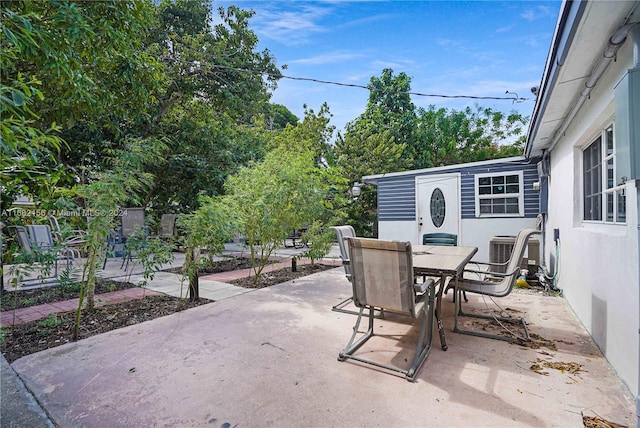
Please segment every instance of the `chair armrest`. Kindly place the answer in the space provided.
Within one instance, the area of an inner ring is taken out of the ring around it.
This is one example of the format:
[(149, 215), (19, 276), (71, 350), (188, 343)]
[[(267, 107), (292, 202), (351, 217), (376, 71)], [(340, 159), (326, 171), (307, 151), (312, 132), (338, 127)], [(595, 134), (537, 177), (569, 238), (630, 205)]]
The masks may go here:
[(464, 269), (462, 274), (467, 273), (473, 273), (478, 274), (503, 278), (506, 277), (511, 276), (516, 273), (520, 270), (518, 267), (517, 269), (511, 272), (505, 272), (507, 273), (502, 272), (488, 271), (482, 270)]
[(435, 284), (434, 280), (430, 278), (425, 278), (424, 282), (418, 283), (414, 283), (414, 290), (419, 294), (423, 293), (427, 291), (429, 287)]
[(472, 260), (467, 263), (469, 264), (481, 265), (488, 266), (507, 266), (509, 262), (509, 261), (499, 263), (495, 262), (485, 262)]

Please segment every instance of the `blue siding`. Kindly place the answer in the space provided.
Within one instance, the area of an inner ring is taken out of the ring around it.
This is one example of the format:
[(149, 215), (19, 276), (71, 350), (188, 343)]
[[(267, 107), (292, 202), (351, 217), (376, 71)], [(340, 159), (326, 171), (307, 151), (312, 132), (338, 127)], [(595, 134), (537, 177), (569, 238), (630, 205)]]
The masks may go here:
[(415, 175), (408, 175), (406, 176), (394, 177), (394, 180), (385, 181), (383, 185), (380, 181), (378, 187), (378, 213), (379, 221), (415, 220)]
[(459, 173), (461, 178), (461, 218), (466, 219), (475, 218), (475, 174), (496, 173), (505, 173), (515, 171), (523, 171), (525, 218), (535, 218), (539, 212), (539, 196), (537, 191), (533, 190), (533, 183), (538, 181), (537, 164), (538, 158), (525, 161), (485, 164), (481, 162), (457, 168), (453, 167), (444, 170), (439, 168), (433, 171), (423, 170), (419, 172), (387, 177), (381, 177), (377, 179), (378, 195), (378, 221), (414, 221), (416, 208), (415, 204), (416, 198), (415, 177)]

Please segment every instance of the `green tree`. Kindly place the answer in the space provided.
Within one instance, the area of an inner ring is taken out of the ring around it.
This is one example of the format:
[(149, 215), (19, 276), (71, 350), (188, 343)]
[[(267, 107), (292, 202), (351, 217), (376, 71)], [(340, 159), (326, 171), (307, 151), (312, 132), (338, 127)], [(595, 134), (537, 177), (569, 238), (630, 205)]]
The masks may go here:
[(312, 223), (318, 213), (323, 207), (323, 202), (326, 198), (327, 187), (323, 184), (321, 172), (314, 164), (312, 151), (302, 148), (294, 152), (284, 145), (275, 149), (266, 155), (264, 161), (243, 168), (237, 173), (229, 177), (226, 184), (229, 202), (237, 216), (240, 231), (247, 240), (252, 259), (259, 258), (259, 263), (253, 266), (256, 284), (270, 256), (276, 248), (280, 247), (285, 238), (290, 231)]
[[(1, 53), (2, 94), (13, 93), (10, 98), (16, 109), (24, 109), (20, 116), (10, 113), (3, 98), (2, 119), (4, 124), (10, 123), (10, 132), (27, 143), (29, 149), (19, 148), (19, 156), (2, 156), (18, 170), (39, 171), (23, 181), (20, 192), (37, 196), (44, 177), (50, 183), (54, 181), (69, 185), (75, 183), (75, 177), (64, 179), (65, 171), (56, 164), (66, 163), (66, 157), (76, 152), (74, 144), (63, 144), (66, 131), (87, 118), (104, 126), (111, 124), (112, 118), (126, 112), (143, 110), (152, 88), (157, 61), (141, 50), (141, 42), (150, 22), (151, 2), (140, 1), (132, 2), (109, 1), (95, 2), (55, 2), (19, 1), (2, 3), (0, 43)], [(12, 139), (4, 132), (3, 149), (13, 143), (4, 144)], [(45, 145), (52, 146), (55, 150), (43, 150)], [(57, 177), (52, 181), (51, 172), (56, 171)], [(45, 140), (52, 137), (59, 140)]]
[(501, 112), (478, 106), (473, 109), (469, 107), (461, 111), (451, 110), (431, 106), (427, 109), (419, 109), (417, 121), (417, 140), (413, 168), (417, 169), (492, 159), (509, 156), (521, 155), (523, 150), (524, 134), (528, 118), (514, 112), (507, 115)]
[(110, 161), (111, 167), (108, 171), (101, 173), (97, 179), (88, 184), (77, 186), (72, 192), (84, 199), (85, 206), (92, 218), (88, 222), (85, 249), (87, 256), (83, 269), (82, 285), (79, 298), (79, 304), (76, 316), (76, 330), (73, 336), (77, 338), (77, 328), (85, 297), (88, 310), (93, 310), (96, 278), (96, 273), (106, 254), (107, 235), (113, 228), (114, 217), (118, 212), (119, 207), (137, 202), (137, 197), (150, 185), (152, 176), (144, 171), (149, 163), (156, 163), (162, 156), (163, 146), (160, 142), (147, 139), (130, 139), (122, 150), (113, 151)]
[[(344, 138), (338, 138), (335, 148), (336, 164), (340, 175), (348, 180), (340, 190), (344, 195), (348, 195), (352, 185), (361, 180), (363, 176), (405, 170), (410, 167), (411, 161), (404, 156), (405, 144), (396, 144), (389, 130), (378, 133), (372, 133), (365, 130), (361, 133), (351, 132), (346, 134)], [(357, 199), (347, 198), (348, 204), (343, 208), (347, 214), (347, 222), (353, 226), (359, 236), (375, 236), (377, 192), (373, 186), (362, 186), (362, 193)]]
[(413, 158), (416, 135), (416, 110), (409, 94), (411, 87), (411, 78), (403, 72), (394, 76), (393, 69), (385, 68), (379, 77), (371, 77), (369, 85), (370, 94), (365, 112), (352, 123), (347, 126), (347, 134), (351, 133), (351, 127), (355, 126), (360, 129), (364, 128), (370, 133), (379, 133), (387, 129), (396, 143), (404, 145), (404, 157)]
[[(393, 70), (386, 68), (379, 77), (372, 77), (369, 84), (370, 94), (366, 108), (362, 115), (347, 124), (344, 137), (339, 136), (334, 149), (335, 161), (341, 175), (350, 182), (342, 191), (346, 196), (354, 182), (360, 181), (364, 175), (401, 171), (410, 169), (413, 163), (416, 133), (416, 118), (415, 107), (409, 95), (411, 79), (404, 72), (394, 76)], [(348, 222), (353, 225), (360, 236), (375, 236), (377, 192), (375, 188), (363, 186), (361, 195), (357, 200), (353, 199), (345, 206)]]
[(267, 130), (279, 130), (283, 129), (288, 125), (296, 126), (299, 120), (288, 108), (283, 105), (270, 103), (264, 103), (263, 105), (262, 112), (264, 116), (264, 125)]
[(198, 196), (202, 194), (213, 196), (223, 194), (226, 177), (251, 161), (261, 160), (266, 150), (264, 134), (256, 131), (250, 126), (235, 123), (227, 116), (216, 113), (207, 103), (198, 100), (194, 100), (181, 106), (176, 106), (166, 115), (161, 132), (170, 148), (161, 164), (151, 169), (154, 175), (154, 187), (145, 195), (144, 205), (151, 205), (157, 210), (163, 212), (176, 205), (181, 212), (191, 212), (199, 206)]
[[(263, 155), (260, 136), (247, 131), (254, 122), (254, 117), (261, 114), (279, 75), (274, 58), (268, 50), (257, 51), (258, 38), (249, 28), (249, 21), (253, 14), (233, 6), (218, 9), (220, 23), (212, 25), (211, 2), (178, 0), (174, 2), (162, 1), (157, 8), (157, 27), (150, 33), (148, 50), (161, 61), (166, 79), (152, 98), (157, 101), (151, 106), (151, 114), (140, 129), (141, 134), (165, 138), (170, 148), (170, 156), (151, 170), (155, 177), (154, 183), (145, 198), (145, 202), (160, 206), (175, 202), (180, 203), (185, 211), (198, 206), (196, 195), (200, 192), (210, 195), (220, 194), (226, 176), (251, 160), (260, 160)], [(193, 183), (186, 187), (176, 187), (184, 183)], [(269, 78), (263, 79), (263, 73), (268, 73)]]
[(329, 125), (331, 114), (327, 104), (323, 102), (317, 114), (305, 105), (305, 117), (301, 123), (294, 125), (289, 124), (282, 131), (275, 133), (273, 140), (273, 144), (277, 147), (281, 145), (293, 151), (301, 149), (306, 149), (313, 152), (314, 164), (320, 167), (324, 167), (333, 162), (333, 155), (332, 138), (336, 127)]
[(198, 278), (199, 270), (202, 264), (201, 253), (203, 248), (207, 250), (209, 257), (209, 263), (213, 262), (212, 258), (216, 254), (220, 254), (224, 248), (224, 243), (232, 237), (237, 229), (235, 216), (229, 203), (222, 197), (209, 197), (201, 196), (200, 201), (200, 206), (193, 214), (181, 214), (178, 218), (178, 226), (181, 230), (182, 244), (185, 250), (185, 261), (182, 268), (183, 275), (189, 282), (189, 299), (196, 302), (199, 298), (199, 282)]

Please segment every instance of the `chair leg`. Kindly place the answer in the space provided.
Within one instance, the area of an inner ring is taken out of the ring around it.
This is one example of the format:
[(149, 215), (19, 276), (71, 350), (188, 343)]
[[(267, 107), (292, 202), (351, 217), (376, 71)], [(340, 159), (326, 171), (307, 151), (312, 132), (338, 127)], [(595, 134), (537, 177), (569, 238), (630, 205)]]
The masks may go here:
[(368, 317), (369, 319), (367, 332), (356, 341), (359, 331), (360, 323), (362, 319), (365, 307), (361, 307), (359, 311), (357, 320), (353, 328), (353, 333), (348, 343), (343, 351), (339, 354), (338, 359), (340, 361), (344, 361), (348, 358), (358, 359), (351, 355), (356, 351), (368, 340), (374, 335), (374, 308), (370, 307)]
[(357, 321), (354, 327), (354, 331), (346, 347), (338, 356), (338, 361), (344, 361), (350, 359), (403, 374), (408, 381), (413, 382), (416, 377), (418, 372), (430, 353), (433, 341), (433, 330), (435, 315), (435, 284), (429, 287), (428, 301), (423, 309), (420, 331), (415, 353), (411, 366), (407, 370), (366, 359), (353, 355), (364, 343), (374, 335), (373, 327), (374, 319), (374, 309), (369, 307), (369, 327), (366, 333), (361, 337), (357, 339), (360, 323), (363, 317), (364, 307), (360, 309)]
[[(335, 312), (345, 313), (347, 314), (358, 315), (359, 311), (350, 310), (348, 309), (344, 309), (347, 305), (353, 301), (353, 297), (350, 297), (333, 306), (331, 310)], [(384, 311), (379, 309), (379, 313), (373, 316), (378, 319), (384, 319)]]
[(332, 311), (350, 313), (356, 314), (359, 312), (342, 309), (353, 300), (353, 297), (348, 297), (348, 298), (333, 306), (332, 307)]
[(456, 303), (454, 314), (454, 332), (457, 333), (470, 335), (478, 337), (482, 337), (505, 341), (509, 342), (513, 342), (515, 338), (479, 332), (479, 331), (468, 330), (460, 329), (458, 321), (460, 316), (481, 319), (492, 320), (497, 322), (520, 323), (524, 330), (525, 336), (524, 341), (531, 341), (526, 322), (523, 318), (508, 318), (489, 315), (472, 314), (463, 312), (461, 301), (463, 290), (457, 290), (459, 294)]
[(423, 364), (426, 360), (431, 350), (433, 339), (433, 325), (435, 317), (435, 285), (429, 288), (428, 301), (423, 310), (420, 334), (416, 349), (416, 353), (412, 364), (406, 375), (406, 379), (411, 382), (413, 382), (418, 372)]

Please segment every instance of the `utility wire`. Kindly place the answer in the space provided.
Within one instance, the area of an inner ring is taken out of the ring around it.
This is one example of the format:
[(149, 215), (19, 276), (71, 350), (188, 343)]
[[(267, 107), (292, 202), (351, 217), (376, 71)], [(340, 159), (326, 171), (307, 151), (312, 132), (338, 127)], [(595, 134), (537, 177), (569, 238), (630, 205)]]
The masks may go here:
[[(213, 68), (224, 69), (263, 75), (276, 79), (281, 78), (299, 81), (307, 81), (316, 83), (347, 87), (359, 88), (371, 91), (383, 91), (368, 85), (352, 84), (323, 80), (312, 78), (290, 76), (272, 73), (265, 71), (259, 71), (221, 65), (212, 65)], [(433, 97), (455, 99), (467, 99), (490, 100), (509, 100), (513, 102), (521, 102), (529, 100), (529, 98), (518, 97), (517, 94), (507, 91), (506, 93), (515, 95), (511, 97), (495, 97), (483, 96), (461, 95), (432, 94), (408, 91), (397, 91), (401, 94), (406, 94), (424, 97)]]

